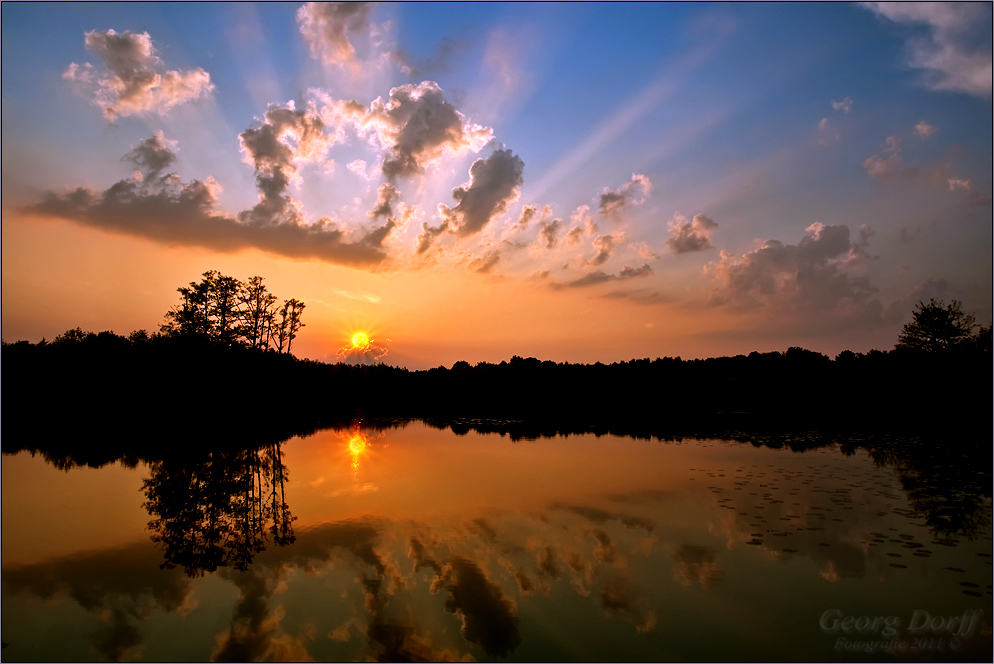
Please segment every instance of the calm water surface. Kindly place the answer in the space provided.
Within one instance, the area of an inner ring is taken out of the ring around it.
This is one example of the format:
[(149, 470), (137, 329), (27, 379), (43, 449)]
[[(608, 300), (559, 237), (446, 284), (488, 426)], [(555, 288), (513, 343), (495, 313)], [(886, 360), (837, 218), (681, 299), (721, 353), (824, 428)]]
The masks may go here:
[(328, 430), (253, 452), (206, 455), (198, 461), (61, 469), (26, 453), (2, 457), (3, 535), (2, 657), (5, 661), (180, 660), (756, 660), (989, 660), (992, 648), (990, 486), (967, 517), (949, 520), (941, 500), (919, 488), (908, 493), (909, 468), (877, 463), (862, 449), (848, 456), (835, 446), (798, 452), (719, 440), (665, 441), (586, 435), (515, 442), (495, 434), (456, 434), (415, 423), (384, 431)]

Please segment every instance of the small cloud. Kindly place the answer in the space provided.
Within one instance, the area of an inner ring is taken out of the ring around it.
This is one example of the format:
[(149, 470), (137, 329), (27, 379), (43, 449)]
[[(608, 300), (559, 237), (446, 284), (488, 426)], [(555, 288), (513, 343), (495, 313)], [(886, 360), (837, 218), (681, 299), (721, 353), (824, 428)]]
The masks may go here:
[(652, 274), (652, 269), (648, 264), (644, 264), (636, 268), (626, 266), (616, 275), (609, 274), (599, 270), (592, 272), (572, 281), (564, 283), (554, 283), (550, 284), (554, 289), (558, 290), (564, 288), (578, 288), (590, 286), (610, 281), (625, 280), (640, 277), (648, 276)]
[(853, 102), (852, 98), (847, 96), (840, 101), (831, 100), (831, 106), (835, 111), (839, 111), (847, 115), (851, 110), (853, 106)]
[(928, 138), (936, 131), (936, 127), (927, 123), (927, 122), (923, 120), (915, 125), (915, 131), (917, 135), (923, 138)]
[[(605, 189), (600, 197), (598, 211), (602, 216), (620, 220), (622, 211), (630, 204), (639, 205), (649, 198), (652, 186), (651, 182), (647, 176), (640, 174), (633, 174), (632, 180), (613, 191)], [(641, 192), (641, 197), (635, 198), (637, 190)]]
[(710, 242), (711, 234), (718, 224), (709, 218), (701, 214), (696, 215), (689, 223), (683, 215), (677, 214), (668, 224), (670, 237), (665, 243), (676, 253), (685, 253), (703, 251), (713, 248)]
[(307, 2), (298, 9), (296, 17), (300, 30), (314, 57), (329, 65), (347, 69), (353, 73), (358, 73), (355, 49), (348, 35), (369, 34), (370, 28), (369, 17), (372, 7), (368, 2)]

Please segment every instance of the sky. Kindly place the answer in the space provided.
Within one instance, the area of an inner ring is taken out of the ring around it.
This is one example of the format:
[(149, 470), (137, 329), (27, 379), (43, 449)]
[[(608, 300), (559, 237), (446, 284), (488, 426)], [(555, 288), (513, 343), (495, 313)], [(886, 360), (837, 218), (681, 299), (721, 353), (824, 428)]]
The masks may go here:
[(611, 3), (302, 4), (6, 3), (2, 4), (2, 339), (48, 339), (77, 326), (94, 331), (156, 330), (183, 287), (210, 269), (244, 280), (258, 274), (278, 298), (304, 301), (303, 327), (293, 349), (297, 356), (335, 362), (356, 330), (366, 330), (381, 361), (413, 369), (523, 357), (587, 363), (671, 356), (695, 358), (802, 347), (828, 354), (891, 348), (918, 301), (957, 299), (985, 325), (992, 317), (992, 20), (990, 3), (733, 4)]

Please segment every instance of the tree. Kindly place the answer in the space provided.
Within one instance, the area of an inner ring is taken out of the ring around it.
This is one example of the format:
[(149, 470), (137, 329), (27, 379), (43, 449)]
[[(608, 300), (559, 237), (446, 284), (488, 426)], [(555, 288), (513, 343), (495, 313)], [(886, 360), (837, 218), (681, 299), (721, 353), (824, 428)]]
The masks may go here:
[(947, 306), (943, 301), (932, 298), (927, 305), (920, 300), (913, 315), (913, 321), (905, 325), (894, 348), (915, 349), (930, 352), (941, 352), (961, 345), (971, 340), (973, 328), (977, 326), (974, 316), (963, 311), (961, 301), (954, 300)]
[(241, 335), (249, 347), (256, 348), (268, 348), (270, 330), (276, 313), (274, 306), (277, 300), (276, 296), (268, 292), (261, 276), (253, 276), (244, 284), (239, 296), (241, 320)]

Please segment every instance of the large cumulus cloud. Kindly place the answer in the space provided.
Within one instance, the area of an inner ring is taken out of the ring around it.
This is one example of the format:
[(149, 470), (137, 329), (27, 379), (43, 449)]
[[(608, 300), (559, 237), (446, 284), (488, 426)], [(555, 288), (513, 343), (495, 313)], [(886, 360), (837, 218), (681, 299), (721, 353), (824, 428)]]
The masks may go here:
[(469, 122), (452, 104), (445, 100), (443, 90), (434, 81), (425, 81), (416, 85), (404, 85), (391, 89), (388, 101), (379, 98), (375, 99), (359, 124), (360, 129), (371, 134), (387, 152), (382, 167), (383, 174), (389, 179), (400, 177), (408, 178), (424, 173), (426, 168), (439, 162), (443, 157), (463, 154), (468, 151), (477, 152), (493, 138), (493, 130)]
[(72, 81), (92, 95), (94, 103), (102, 109), (109, 120), (114, 120), (118, 117), (149, 112), (164, 113), (173, 107), (207, 95), (214, 89), (209, 73), (199, 67), (188, 71), (167, 70), (155, 51), (150, 35), (146, 32), (138, 33), (127, 31), (120, 33), (110, 29), (102, 32), (95, 30), (85, 33), (85, 47), (101, 56), (106, 70), (100, 73), (91, 63), (71, 63), (62, 76), (66, 79)]
[(161, 173), (175, 158), (170, 142), (159, 133), (133, 148), (126, 157), (144, 170), (99, 192), (84, 186), (68, 192), (46, 192), (38, 203), (22, 208), (27, 213), (66, 219), (103, 230), (146, 238), (165, 243), (206, 247), (217, 251), (230, 252), (252, 247), (273, 253), (296, 258), (314, 258), (344, 265), (368, 266), (379, 263), (387, 257), (379, 248), (380, 237), (375, 230), (353, 240), (330, 219), (324, 218), (313, 224), (303, 223), (297, 202), (284, 193), (292, 173), (295, 149), (278, 141), (279, 131), (265, 130), (250, 135), (245, 152), (256, 166), (261, 199), (256, 206), (233, 217), (218, 210), (216, 200), (221, 187), (212, 177), (183, 183), (177, 175)]
[(758, 248), (741, 256), (722, 251), (720, 260), (708, 266), (717, 283), (711, 303), (750, 308), (766, 304), (810, 311), (829, 311), (837, 309), (861, 308), (870, 302), (870, 296), (877, 291), (865, 276), (855, 273), (865, 257), (865, 246), (870, 234), (869, 229), (863, 229), (858, 240), (851, 241), (849, 228), (844, 225), (826, 225), (815, 223), (806, 228), (806, 235), (795, 245), (785, 244), (777, 240), (768, 240)]
[(470, 181), (453, 190), (453, 197), (458, 203), (455, 208), (442, 207), (442, 213), (452, 229), (460, 236), (467, 236), (478, 232), (495, 217), (506, 212), (508, 204), (518, 199), (523, 181), (524, 162), (510, 150), (496, 150), (489, 158), (476, 160), (469, 170)]

